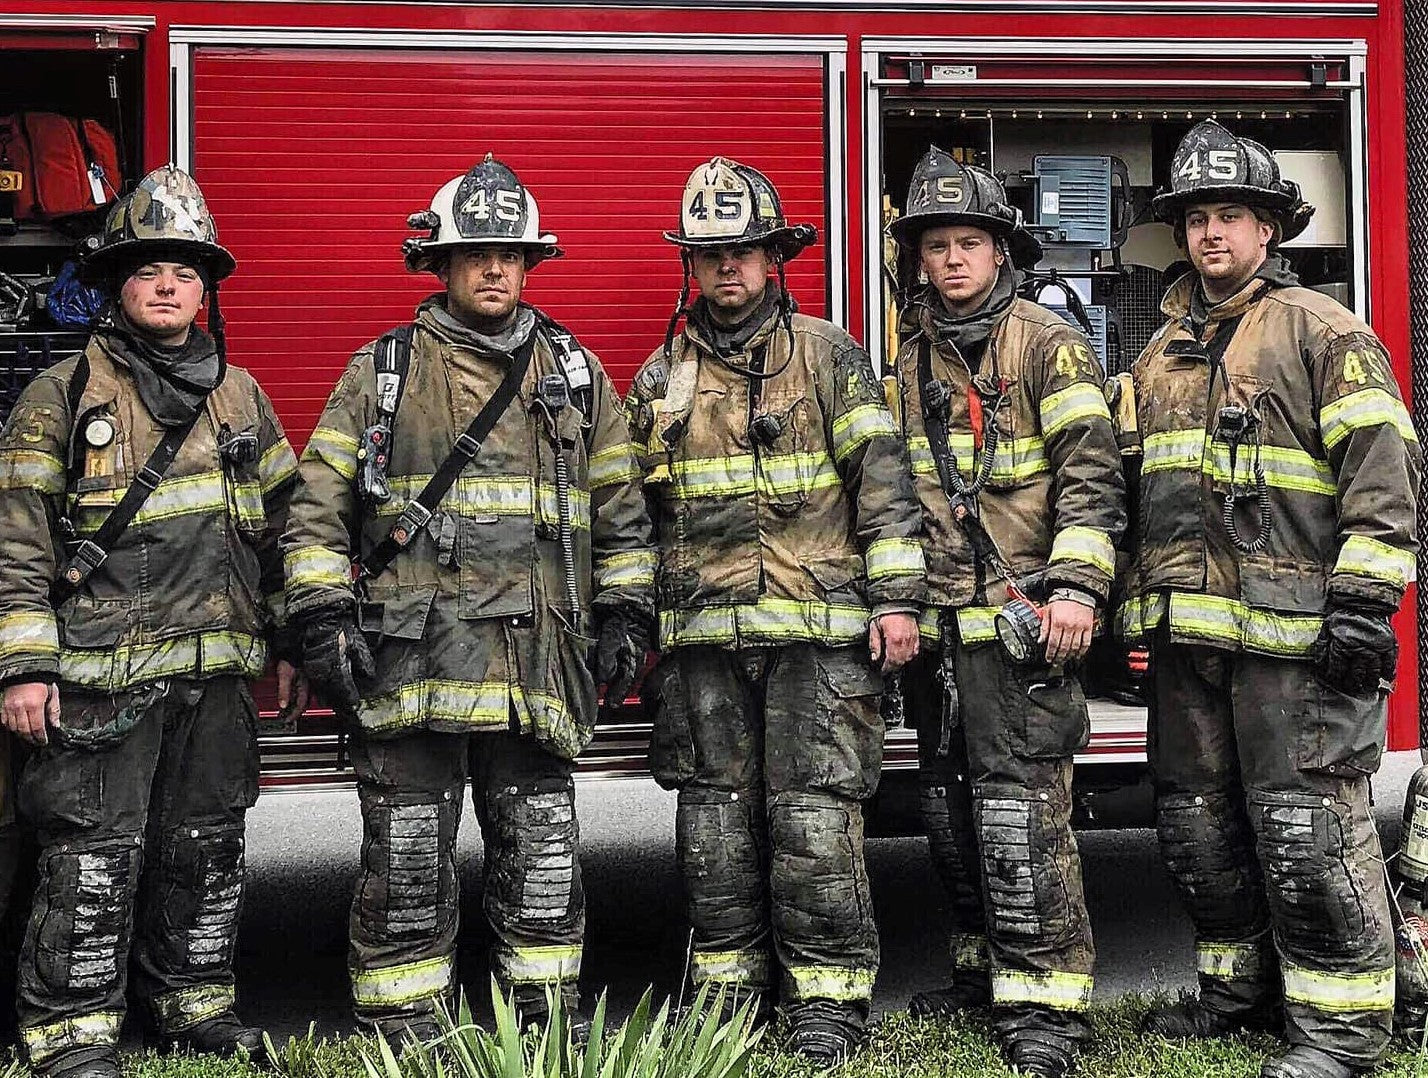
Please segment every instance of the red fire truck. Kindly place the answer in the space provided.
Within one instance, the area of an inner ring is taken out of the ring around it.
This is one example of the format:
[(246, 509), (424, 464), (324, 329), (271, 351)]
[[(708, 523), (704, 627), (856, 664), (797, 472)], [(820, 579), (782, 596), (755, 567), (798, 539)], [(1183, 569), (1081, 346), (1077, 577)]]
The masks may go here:
[[(791, 266), (791, 287), (805, 310), (847, 325), (881, 363), (893, 345), (883, 225), (902, 201), (913, 164), (930, 143), (1001, 173), (1048, 245), (1048, 262), (1078, 299), (1110, 371), (1125, 371), (1158, 322), (1158, 300), (1180, 252), (1148, 211), (1150, 193), (1167, 183), (1172, 148), (1193, 122), (1213, 116), (1268, 145), (1319, 208), (1313, 226), (1288, 251), (1302, 277), (1370, 319), (1392, 353), (1401, 384), (1409, 389), (1409, 214), (1404, 73), (1405, 4), (1417, 0), (603, 0), (329, 2), (325, 0), (25, 0), (0, 13), (0, 114), (42, 111), (95, 119), (115, 134), (125, 182), (170, 159), (198, 176), (240, 270), (223, 288), (232, 357), (263, 381), (299, 450), (350, 351), (407, 317), (432, 282), (404, 273), (399, 250), (407, 219), (441, 183), (492, 150), (520, 171), (570, 255), (534, 274), (529, 296), (576, 330), (622, 385), (662, 336), (679, 286), (678, 259), (659, 234), (674, 223), (682, 184), (693, 164), (716, 153), (756, 164), (777, 182), (791, 218), (819, 226), (821, 245)], [(1098, 700), (1084, 774), (1119, 782), (1144, 765), (1144, 710)], [(0, 269), (25, 282), (55, 273), (77, 235), (73, 220), (17, 220), (0, 237)], [(332, 773), (332, 734), (314, 718), (271, 750), (275, 781), (306, 782)], [(1392, 709), (1391, 748), (1416, 744), (1418, 634), (1411, 600), (1400, 619), (1403, 667)], [(75, 339), (22, 327), (0, 327), (0, 382), (75, 345)], [(585, 766), (608, 775), (642, 772), (644, 729), (635, 720), (602, 730)], [(889, 767), (915, 767), (910, 733), (891, 735)]]

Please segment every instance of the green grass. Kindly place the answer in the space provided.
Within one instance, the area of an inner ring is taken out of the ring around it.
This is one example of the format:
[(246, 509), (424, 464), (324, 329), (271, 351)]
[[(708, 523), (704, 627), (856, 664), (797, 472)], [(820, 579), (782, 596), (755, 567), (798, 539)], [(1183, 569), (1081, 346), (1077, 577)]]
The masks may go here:
[[(1118, 1003), (1093, 1009), (1096, 1043), (1085, 1055), (1078, 1074), (1091, 1078), (1255, 1078), (1261, 1060), (1277, 1048), (1274, 1038), (1259, 1036), (1184, 1044), (1143, 1036), (1137, 1030), (1137, 1022), (1152, 1000), (1130, 995)], [(876, 1025), (867, 1044), (853, 1060), (834, 1073), (841, 1078), (1004, 1078), (1009, 1074), (1000, 1061), (984, 1020), (969, 1018), (950, 1024), (913, 1020), (903, 1012), (893, 1012)], [(337, 1038), (290, 1038), (281, 1049), (288, 1078), (369, 1078), (362, 1062), (364, 1052), (375, 1059), (378, 1054), (373, 1040), (356, 1036)], [(124, 1078), (261, 1078), (266, 1073), (245, 1062), (176, 1055), (161, 1055), (151, 1051), (125, 1058)], [(824, 1073), (779, 1050), (779, 1030), (775, 1029), (755, 1053), (747, 1078), (813, 1078)], [(1385, 1078), (1428, 1078), (1428, 1060), (1395, 1041), (1394, 1051), (1376, 1075)], [(17, 1066), (11, 1072), (0, 1067), (0, 1078), (22, 1078), (27, 1073)]]

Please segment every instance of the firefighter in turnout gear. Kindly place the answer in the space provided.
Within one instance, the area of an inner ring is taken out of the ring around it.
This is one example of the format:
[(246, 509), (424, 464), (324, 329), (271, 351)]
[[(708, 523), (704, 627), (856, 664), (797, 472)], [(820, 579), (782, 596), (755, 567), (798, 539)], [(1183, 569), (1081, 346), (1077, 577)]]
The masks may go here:
[[(20, 962), (18, 1007), (23, 1041), (31, 1065), (41, 1074), (113, 1078), (131, 959), (138, 992), (165, 1040), (199, 1050), (262, 1053), (262, 1034), (234, 1017), (233, 955), (243, 887), (245, 813), (258, 796), (257, 714), (247, 681), (261, 674), (281, 615), (282, 573), (278, 544), (298, 466), (270, 402), (250, 375), (226, 362), (216, 287), (234, 269), (195, 181), (172, 166), (154, 171), (110, 210), (100, 244), (82, 263), (83, 275), (116, 295), (82, 354), (39, 375), (24, 391), (0, 439), (0, 661), (5, 727), (34, 746), (19, 781), (19, 805), (41, 844), (38, 888)], [(283, 700), (300, 710), (306, 693), (286, 660), (278, 666)], [(207, 293), (211, 336), (194, 323)]]
[(439, 1032), (434, 1011), (453, 1002), (458, 926), (457, 830), (467, 781), (486, 847), (484, 908), (494, 934), (492, 971), (528, 1021), (541, 1018), (553, 988), (575, 1016), (584, 924), (572, 760), (592, 736), (599, 684), (623, 698), (649, 643), (656, 554), (621, 403), (599, 361), (545, 313), (519, 300), (529, 269), (561, 254), (554, 236), (541, 232), (536, 202), (511, 169), (490, 156), (444, 186), (408, 223), (428, 234), (405, 242), (407, 268), (435, 273), (445, 288), (419, 305), (413, 325), (358, 350), (340, 379), (302, 457), (300, 489), (283, 542), (289, 612), (302, 626), (305, 665), (316, 689), (350, 720), (364, 824), (361, 873), (351, 913), (349, 966), (355, 1011), (364, 1024), (425, 1037)]
[[(666, 339), (636, 375), (626, 403), (659, 538), (659, 642), (665, 657), (646, 685), (656, 709), (650, 764), (659, 783), (679, 790), (676, 841), (693, 930), (693, 979), (768, 1005), (778, 969), (795, 1050), (831, 1066), (859, 1043), (867, 1020), (879, 949), (864, 864), (862, 803), (877, 787), (884, 732), (878, 706), (883, 672), (901, 667), (917, 650), (916, 616), (924, 590), (924, 567), (907, 458), (866, 353), (840, 328), (797, 313), (784, 285), (783, 264), (816, 240), (811, 225), (788, 226), (772, 183), (752, 167), (717, 157), (695, 168), (684, 190), (679, 229), (664, 235), (679, 247), (686, 278)], [(687, 308), (691, 274), (701, 295)]]
[[(1097, 610), (1105, 604), (1114, 572), (1114, 545), (1125, 528), (1124, 483), (1099, 363), (1083, 335), (1051, 311), (1018, 296), (1019, 270), (1034, 264), (1041, 250), (991, 173), (958, 162), (934, 146), (914, 170), (906, 211), (888, 229), (899, 244), (903, 321), (896, 370), (902, 417), (922, 509), (930, 600), (922, 625), (928, 650), (903, 676), (909, 717), (918, 727), (922, 809), (936, 865), (951, 895), (953, 983), (912, 999), (913, 1015), (948, 1018), (960, 1008), (991, 1005), (997, 1035), (1009, 1062), (1023, 1074), (1059, 1076), (1072, 1069), (1076, 1048), (1087, 1038), (1094, 952), (1071, 819), (1072, 754), (1088, 742), (1088, 713), (1074, 664), (1087, 653)], [(1009, 634), (1013, 601), (1033, 612), (1020, 645)]]
[(1170, 190), (1155, 199), (1154, 212), (1173, 226), (1195, 269), (1172, 286), (1161, 305), (1167, 319), (1132, 371), (1143, 452), (1133, 565), (1123, 617), (1126, 633), (1153, 641), (1149, 747), (1163, 856), (1195, 924), (1200, 994), (1151, 1013), (1146, 1028), (1168, 1036), (1216, 1036), (1237, 1028), (1277, 1026), (1282, 1015), (1288, 1050), (1263, 1065), (1264, 1078), (1340, 1078), (1372, 1067), (1387, 1045), (1394, 1005), (1394, 953), (1380, 847), (1369, 812), (1368, 778), (1379, 766), (1397, 647), (1390, 620), (1415, 572), (1414, 508), (1422, 455), (1384, 349), (1369, 327), (1334, 301), (1301, 286), (1276, 247), (1302, 230), (1312, 212), (1265, 148), (1210, 121), (1192, 128), (1173, 156)]

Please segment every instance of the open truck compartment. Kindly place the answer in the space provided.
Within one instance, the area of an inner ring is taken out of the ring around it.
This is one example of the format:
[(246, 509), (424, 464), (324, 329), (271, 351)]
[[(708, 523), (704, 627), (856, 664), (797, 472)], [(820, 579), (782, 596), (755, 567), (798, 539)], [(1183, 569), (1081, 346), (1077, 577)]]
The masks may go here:
[(107, 206), (135, 182), (143, 119), (141, 35), (93, 29), (14, 30), (0, 27), (0, 103), (0, 309), (0, 421), (8, 413), (23, 386), (39, 371), (81, 349), (88, 335), (86, 320), (96, 311), (96, 297), (77, 293), (77, 282), (53, 286), (86, 237), (99, 232)]

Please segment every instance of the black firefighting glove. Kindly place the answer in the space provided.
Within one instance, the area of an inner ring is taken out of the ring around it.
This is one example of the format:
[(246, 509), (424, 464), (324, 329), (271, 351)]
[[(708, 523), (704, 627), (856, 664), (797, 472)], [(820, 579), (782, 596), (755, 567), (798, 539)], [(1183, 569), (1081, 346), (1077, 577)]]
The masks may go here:
[(376, 673), (373, 657), (350, 609), (327, 607), (311, 613), (301, 623), (303, 670), (312, 686), (338, 713), (350, 715), (356, 712), (362, 696), (361, 684), (372, 680)]
[(1360, 602), (1349, 604), (1334, 603), (1332, 599), (1321, 630), (1310, 651), (1316, 677), (1326, 686), (1351, 695), (1372, 696), (1378, 692), (1381, 681), (1392, 681), (1396, 673), (1398, 646), (1390, 621), (1393, 609), (1383, 604)]
[(596, 615), (599, 620), (593, 665), (596, 684), (606, 686), (604, 700), (607, 708), (620, 706), (627, 697), (643, 665), (651, 640), (649, 621), (643, 614), (616, 606)]

